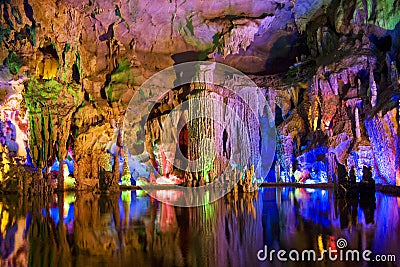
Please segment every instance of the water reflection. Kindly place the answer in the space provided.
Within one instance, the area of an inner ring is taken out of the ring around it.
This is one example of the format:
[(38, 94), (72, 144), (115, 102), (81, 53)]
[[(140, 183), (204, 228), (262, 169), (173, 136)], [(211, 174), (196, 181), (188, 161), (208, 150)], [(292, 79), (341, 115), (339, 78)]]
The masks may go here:
[[(1, 266), (93, 266), (97, 265), (134, 266), (250, 266), (271, 265), (270, 261), (262, 263), (257, 260), (257, 251), (267, 245), (269, 249), (313, 249), (318, 252), (329, 247), (335, 247), (337, 238), (346, 238), (350, 249), (369, 249), (375, 253), (397, 254), (400, 258), (400, 246), (398, 242), (400, 235), (399, 206), (400, 198), (384, 195), (377, 192), (375, 200), (360, 202), (349, 200), (335, 200), (332, 192), (327, 190), (280, 188), (266, 188), (260, 190), (256, 196), (248, 195), (229, 194), (224, 198), (210, 204), (195, 208), (177, 208), (157, 201), (149, 197), (141, 191), (126, 191), (116, 195), (78, 194), (61, 194), (46, 198), (27, 199), (14, 196), (5, 196), (0, 202), (0, 219), (1, 225), (0, 246)], [(174, 198), (174, 192), (160, 192), (160, 194), (170, 194)], [(276, 261), (271, 264), (277, 266), (282, 265)]]

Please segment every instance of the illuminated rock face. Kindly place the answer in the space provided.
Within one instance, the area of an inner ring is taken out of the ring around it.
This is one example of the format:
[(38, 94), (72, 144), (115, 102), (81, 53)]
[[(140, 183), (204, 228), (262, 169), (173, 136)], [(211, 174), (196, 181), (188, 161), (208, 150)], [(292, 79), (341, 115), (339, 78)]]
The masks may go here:
[[(277, 161), (282, 172), (289, 177), (297, 170), (317, 180), (312, 166), (323, 165), (329, 170), (329, 159), (335, 155), (339, 161), (349, 166), (357, 162), (372, 165), (378, 182), (394, 184), (399, 172), (399, 124), (398, 105), (400, 46), (400, 12), (396, 1), (352, 1), (306, 0), (290, 1), (232, 0), (215, 3), (204, 1), (125, 1), (119, 2), (95, 0), (86, 2), (70, 0), (54, 1), (19, 0), (2, 3), (0, 46), (0, 58), (7, 67), (1, 69), (0, 99), (2, 112), (13, 94), (22, 95), (20, 118), (29, 120), (29, 126), (20, 125), (23, 132), (29, 129), (30, 154), (36, 167), (41, 168), (52, 165), (55, 159), (66, 159), (69, 147), (76, 161), (75, 175), (78, 188), (98, 187), (98, 176), (110, 177), (115, 189), (116, 173), (124, 168), (123, 159), (118, 168), (110, 164), (124, 158), (117, 141), (125, 110), (136, 89), (154, 73), (175, 63), (193, 60), (210, 60), (225, 63), (247, 73), (262, 88), (274, 114), (279, 137)], [(311, 162), (304, 162), (304, 155), (322, 146), (328, 152)], [(26, 146), (20, 136), (18, 154), (24, 156)], [(374, 151), (369, 160), (363, 150), (367, 147)]]

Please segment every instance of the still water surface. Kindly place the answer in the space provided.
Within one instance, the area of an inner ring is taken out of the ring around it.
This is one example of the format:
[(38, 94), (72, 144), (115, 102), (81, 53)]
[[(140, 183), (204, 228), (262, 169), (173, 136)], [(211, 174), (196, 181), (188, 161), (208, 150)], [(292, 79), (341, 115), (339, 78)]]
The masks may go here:
[(366, 202), (335, 200), (332, 191), (316, 189), (272, 188), (259, 189), (257, 196), (230, 194), (211, 204), (194, 208), (184, 208), (168, 206), (149, 197), (142, 191), (127, 191), (114, 195), (100, 195), (84, 193), (55, 195), (50, 199), (41, 198), (31, 199), (19, 198), (15, 196), (4, 196), (0, 200), (0, 218), (1, 225), (0, 246), (1, 266), (182, 266), (331, 266), (397, 266), (399, 263), (334, 262), (298, 263), (288, 262), (282, 263), (276, 260), (260, 262), (257, 258), (257, 252), (267, 246), (268, 250), (276, 249), (296, 250), (312, 249), (319, 255), (325, 249), (336, 248), (336, 241), (340, 238), (346, 238), (348, 249), (371, 250), (374, 254), (395, 254), (400, 260), (400, 198), (376, 193), (376, 199)]

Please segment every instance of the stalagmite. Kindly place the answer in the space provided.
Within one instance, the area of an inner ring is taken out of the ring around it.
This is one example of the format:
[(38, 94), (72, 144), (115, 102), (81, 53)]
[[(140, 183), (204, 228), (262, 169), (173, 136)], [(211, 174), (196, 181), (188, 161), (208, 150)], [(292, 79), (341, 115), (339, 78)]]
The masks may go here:
[(280, 182), (281, 180), (281, 174), (280, 165), (278, 161), (276, 161), (275, 166), (275, 170), (276, 182)]
[(333, 183), (331, 182), (335, 182), (336, 174), (335, 175), (336, 163), (335, 159), (336, 155), (334, 153), (330, 152), (329, 154), (328, 152), (328, 182)]
[(129, 162), (129, 157), (127, 153), (124, 153), (123, 160), (124, 158), (123, 169), (121, 178), (122, 182), (122, 185), (131, 185), (130, 179), (131, 177), (131, 175), (128, 162)]

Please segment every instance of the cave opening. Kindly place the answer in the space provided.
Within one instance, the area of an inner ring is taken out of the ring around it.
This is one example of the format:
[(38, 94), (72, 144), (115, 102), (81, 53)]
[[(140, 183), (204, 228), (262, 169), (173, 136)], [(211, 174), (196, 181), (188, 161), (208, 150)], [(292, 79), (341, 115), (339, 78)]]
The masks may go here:
[(78, 68), (76, 64), (74, 63), (72, 66), (72, 77), (74, 81), (78, 84), (80, 83), (80, 73)]
[(377, 37), (376, 35), (371, 35), (370, 39), (371, 39), (372, 42), (377, 48), (378, 49), (383, 52), (387, 52), (391, 50), (392, 44), (392, 36), (390, 35), (385, 36), (381, 37)]
[(50, 45), (46, 45), (43, 47), (39, 48), (39, 49), (45, 56), (47, 55), (57, 60), (58, 62), (59, 58), (56, 48), (53, 44), (48, 44)]

